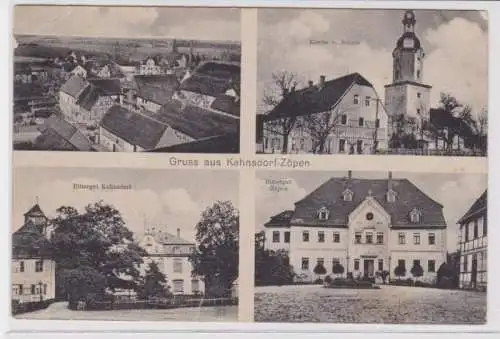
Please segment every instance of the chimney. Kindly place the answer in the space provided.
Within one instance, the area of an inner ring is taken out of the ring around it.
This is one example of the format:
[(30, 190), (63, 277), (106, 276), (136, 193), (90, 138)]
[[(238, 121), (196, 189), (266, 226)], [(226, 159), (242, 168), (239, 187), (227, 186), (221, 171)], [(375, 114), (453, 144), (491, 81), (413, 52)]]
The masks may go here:
[(320, 89), (324, 88), (325, 84), (325, 76), (323, 75), (321, 75), (319, 81), (319, 87)]
[(181, 238), (180, 237), (180, 228), (177, 228), (177, 237)]
[(391, 190), (392, 188), (392, 173), (393, 172), (389, 171), (388, 176), (388, 190)]
[(352, 179), (352, 172), (350, 169), (348, 172), (348, 178), (349, 180)]
[(313, 81), (309, 80), (308, 82), (308, 86), (309, 88), (313, 88), (314, 86)]

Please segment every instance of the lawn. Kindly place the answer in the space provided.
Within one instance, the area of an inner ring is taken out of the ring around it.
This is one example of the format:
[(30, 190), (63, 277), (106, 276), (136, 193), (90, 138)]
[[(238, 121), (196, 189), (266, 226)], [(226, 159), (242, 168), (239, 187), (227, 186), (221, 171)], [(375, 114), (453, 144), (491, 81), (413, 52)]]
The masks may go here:
[(258, 322), (320, 322), (343, 323), (434, 324), (484, 324), (486, 320), (486, 293), (457, 290), (446, 290), (416, 287), (384, 286), (378, 290), (328, 289), (316, 285), (310, 286), (256, 287), (254, 319)]

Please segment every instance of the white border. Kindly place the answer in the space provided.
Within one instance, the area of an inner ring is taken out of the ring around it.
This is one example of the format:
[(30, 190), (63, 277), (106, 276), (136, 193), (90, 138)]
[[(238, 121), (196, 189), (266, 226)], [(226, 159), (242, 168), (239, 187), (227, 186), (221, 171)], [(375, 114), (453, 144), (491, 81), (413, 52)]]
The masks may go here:
[[(29, 331), (28, 337), (41, 336), (54, 337), (55, 333), (50, 331), (78, 332), (82, 334), (86, 332), (102, 331), (109, 332), (150, 332), (166, 331), (180, 333), (197, 332), (226, 333), (233, 336), (235, 332), (272, 332), (275, 337), (286, 335), (285, 333), (300, 332), (301, 337), (307, 333), (323, 333), (331, 336), (333, 332), (351, 332), (341, 337), (359, 337), (366, 334), (353, 334), (357, 332), (365, 333), (370, 332), (383, 333), (383, 338), (392, 337), (398, 333), (422, 337), (424, 333), (449, 332), (471, 333), (476, 332), (496, 332), (500, 330), (500, 299), (495, 287), (500, 285), (500, 270), (490, 267), (489, 273), (488, 310), (488, 325), (483, 326), (427, 325), (367, 325), (333, 324), (258, 324), (242, 323), (236, 324), (157, 322), (127, 322), (69, 321), (32, 321), (7, 319), (9, 312), (8, 307), (1, 308), (3, 330)], [(490, 42), (489, 77), (490, 98), (489, 111), (489, 141), (490, 167), (489, 198), (490, 206), (496, 206), (500, 199), (497, 194), (498, 183), (496, 154), (499, 154), (500, 138), (496, 133), (500, 124), (498, 113), (500, 106), (495, 84), (499, 73), (500, 47), (499, 49), (500, 15), (499, 4), (495, 2), (415, 1), (396, 2), (392, 1), (253, 1), (223, 1), (219, 0), (203, 1), (128, 1), (52, 1), (53, 4), (118, 5), (168, 5), (226, 7), (327, 7), (344, 8), (348, 7), (363, 8), (408, 8), (471, 9), (488, 10)], [(1, 247), (4, 252), (1, 271), (10, 272), (8, 231), (10, 230), (11, 168), (10, 118), (8, 109), (4, 109), (1, 125), (4, 129), (1, 151), (7, 165), (2, 171), (2, 183), (0, 187), (3, 193), (0, 206), (2, 216), (7, 217), (4, 223), (4, 236), (0, 238), (3, 243)], [(1, 40), (4, 57), (3, 79), (10, 80), (10, 54), (11, 12), (12, 4), (2, 2), (2, 21), (5, 34)], [(495, 245), (500, 236), (500, 228), (491, 221), (490, 235), (489, 262), (491, 266), (495, 264), (494, 258), (500, 257), (500, 247)], [(1, 100), (5, 108), (10, 107), (10, 81), (2, 83)], [(2, 279), (2, 300), (8, 300), (10, 293), (9, 279)], [(500, 220), (499, 209), (490, 208), (490, 220)], [(16, 4), (47, 4), (47, 1), (16, 1)], [(482, 337), (475, 333), (473, 337)]]

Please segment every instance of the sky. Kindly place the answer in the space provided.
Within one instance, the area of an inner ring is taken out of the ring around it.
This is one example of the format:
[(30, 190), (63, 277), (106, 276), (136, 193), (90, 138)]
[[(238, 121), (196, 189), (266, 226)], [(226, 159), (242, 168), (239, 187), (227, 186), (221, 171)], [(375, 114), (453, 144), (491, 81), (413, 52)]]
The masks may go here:
[(240, 10), (231, 8), (207, 8), (143, 7), (95, 6), (16, 6), (14, 10), (14, 34), (27, 34), (73, 36), (128, 37), (132, 38), (145, 37), (159, 37), (184, 39), (240, 41), (241, 37), (240, 28)]
[[(204, 210), (218, 200), (229, 200), (238, 208), (238, 195), (239, 175), (238, 171), (154, 170), (110, 168), (103, 169), (81, 168), (39, 168), (16, 168), (13, 174), (13, 230), (17, 229), (23, 225), (23, 214), (35, 204), (37, 197), (40, 207), (48, 217), (54, 217), (56, 209), (62, 206), (72, 206), (80, 210), (88, 204), (101, 200), (112, 205), (120, 211), (127, 227), (139, 236), (144, 230), (145, 220), (147, 225), (162, 225), (162, 230), (175, 235), (178, 227), (181, 231), (181, 237), (189, 241), (195, 241), (195, 226)], [(132, 185), (132, 190), (103, 191), (73, 190), (73, 183), (86, 184), (103, 183)], [(208, 181), (211, 187), (217, 187), (217, 190), (207, 189)]]
[[(415, 173), (393, 172), (393, 179), (408, 179), (427, 195), (444, 206), (443, 211), (448, 228), (447, 241), (448, 251), (453, 252), (457, 247), (457, 222), (466, 212), (474, 202), (487, 189), (487, 176), (482, 174), (456, 174), (434, 173)], [(328, 171), (317, 171), (313, 172), (307, 171), (282, 172), (258, 171), (256, 177), (256, 231), (260, 231), (269, 218), (287, 209), (294, 210), (294, 203), (300, 200), (317, 188), (332, 177), (346, 177), (348, 172)], [(386, 179), (389, 173), (377, 172), (360, 172), (352, 171), (353, 178), (365, 178)], [(270, 190), (270, 186), (265, 181), (270, 179), (274, 180), (285, 179), (289, 182), (285, 185), (286, 191), (275, 192)]]
[[(375, 87), (379, 96), (384, 98), (384, 86), (392, 81), (392, 52), (403, 31), (402, 19), (404, 10), (358, 9), (266, 9), (259, 11), (258, 88), (259, 98), (270, 84), (271, 74), (276, 71), (284, 70), (297, 73), (303, 86), (309, 80), (317, 82), (320, 75), (325, 75), (327, 81), (352, 72), (358, 72), (367, 78)], [(440, 92), (447, 92), (457, 97), (461, 102), (471, 105), (477, 111), (488, 105), (487, 87), (488, 29), (487, 13), (475, 11), (427, 10), (415, 10), (416, 21), (415, 32), (420, 40), (425, 53), (423, 76), (424, 82), (433, 87), (431, 93), (431, 104), (434, 108), (439, 100)], [(337, 42), (324, 45), (311, 45), (309, 40), (324, 40)], [(261, 109), (261, 101), (257, 105)]]

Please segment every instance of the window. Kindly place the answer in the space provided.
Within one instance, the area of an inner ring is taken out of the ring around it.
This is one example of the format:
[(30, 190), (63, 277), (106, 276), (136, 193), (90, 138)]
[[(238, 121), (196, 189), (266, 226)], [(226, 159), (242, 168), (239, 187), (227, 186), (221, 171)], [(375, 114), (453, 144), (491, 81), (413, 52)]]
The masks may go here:
[(309, 258), (307, 258), (303, 257), (301, 260), (301, 266), (302, 270), (308, 270), (309, 268)]
[(47, 293), (47, 284), (43, 284), (43, 294), (46, 295)]
[(35, 272), (43, 272), (43, 261), (41, 260), (35, 262)]
[(304, 138), (300, 138), (299, 143), (299, 149), (300, 151), (304, 151), (305, 149), (305, 140)]
[(465, 226), (465, 242), (468, 242), (469, 240), (469, 228), (467, 223)]
[(417, 98), (420, 98), (421, 97), (421, 93), (419, 92), (417, 92)]
[(398, 234), (398, 240), (399, 244), (404, 244), (406, 243), (405, 234), (406, 233), (401, 232), (399, 233)]
[(413, 260), (413, 266), (420, 266), (420, 260)]
[(379, 271), (383, 271), (384, 266), (383, 263), (383, 259), (379, 259), (378, 262), (378, 269)]
[(417, 112), (418, 115), (419, 113), (420, 115), (421, 111), (418, 107)]
[(377, 118), (375, 121), (375, 127), (378, 128), (380, 127), (380, 119)]
[(302, 235), (303, 241), (304, 242), (309, 242), (309, 232), (307, 231), (303, 231)]
[(485, 217), (487, 216), (483, 217), (483, 236), (487, 236), (487, 217)]
[(328, 218), (328, 210), (324, 207), (322, 207), (318, 212), (318, 216), (319, 220), (327, 220)]
[(280, 241), (280, 232), (278, 231), (273, 231), (272, 235), (273, 239), (273, 243), (279, 243)]
[(415, 208), (410, 213), (410, 221), (413, 223), (419, 223), (421, 218), (421, 216), (420, 211)]
[(398, 266), (403, 267), (405, 267), (405, 260), (403, 259), (399, 259), (398, 262)]
[(353, 196), (353, 192), (349, 189), (346, 189), (343, 193), (343, 200), (346, 201), (352, 201)]
[(365, 118), (361, 117), (358, 119), (358, 125), (361, 127), (365, 126), (364, 125), (364, 119)]
[(317, 258), (317, 264), (319, 264), (323, 266), (324, 266), (324, 258)]
[(367, 96), (366, 98), (365, 96), (365, 106), (369, 107), (370, 105), (371, 97)]
[(384, 236), (383, 232), (378, 232), (377, 235), (377, 244), (383, 244), (384, 242)]
[(474, 239), (478, 238), (478, 220), (476, 220), (478, 219), (474, 220), (474, 225), (473, 229), (474, 235)]
[(201, 292), (200, 291), (199, 280), (195, 279), (194, 278), (191, 282), (191, 286), (192, 292), (193, 294)]
[(420, 77), (420, 70), (417, 70), (417, 79), (421, 78)]
[(24, 261), (20, 261), (19, 264), (19, 272), (21, 272), (21, 273), (25, 271), (25, 268)]
[(355, 259), (354, 262), (354, 270), (359, 270), (360, 264), (360, 263), (359, 259)]
[(339, 139), (339, 152), (341, 153), (345, 152), (345, 148), (346, 140), (344, 139)]
[(468, 255), (464, 255), (463, 270), (464, 273), (467, 273), (468, 271)]
[(324, 243), (325, 241), (325, 235), (324, 231), (318, 231), (318, 242), (320, 243)]
[(290, 233), (291, 232), (287, 231), (285, 232), (284, 233), (284, 242), (286, 243), (290, 243)]
[(354, 95), (353, 102), (355, 104), (359, 104), (359, 95), (355, 94), (357, 95)]
[(174, 259), (173, 268), (173, 272), (176, 273), (182, 273), (182, 259), (178, 258), (176, 258)]
[(340, 243), (340, 233), (338, 232), (334, 232), (333, 235), (333, 242), (336, 243)]
[(184, 281), (181, 279), (175, 279), (177, 280), (173, 280), (173, 292), (176, 293), (184, 293)]
[(435, 272), (435, 260), (428, 260), (428, 272), (433, 273)]
[(341, 123), (342, 125), (346, 125), (347, 123), (347, 115), (345, 114), (344, 113), (341, 117)]
[(429, 233), (428, 237), (428, 241), (429, 245), (435, 245), (435, 233)]
[(368, 244), (372, 244), (373, 242), (373, 233), (369, 232), (367, 232), (366, 235), (366, 243)]
[(356, 232), (355, 235), (355, 242), (356, 244), (360, 244), (361, 242), (361, 232)]
[(373, 220), (374, 216), (372, 212), (368, 212), (366, 215), (366, 219), (370, 221), (371, 220)]
[(31, 286), (31, 294), (34, 295), (36, 294), (36, 287), (33, 283)]
[(23, 295), (23, 287), (24, 289), (23, 284), (19, 284), (18, 286), (19, 290), (19, 295)]
[(420, 235), (419, 233), (415, 233), (413, 234), (414, 244), (416, 245), (420, 245)]
[(363, 142), (362, 140), (358, 140), (356, 146), (357, 153), (360, 154), (362, 153)]

